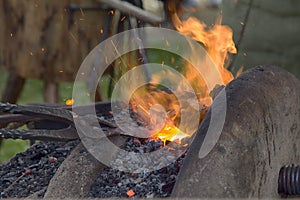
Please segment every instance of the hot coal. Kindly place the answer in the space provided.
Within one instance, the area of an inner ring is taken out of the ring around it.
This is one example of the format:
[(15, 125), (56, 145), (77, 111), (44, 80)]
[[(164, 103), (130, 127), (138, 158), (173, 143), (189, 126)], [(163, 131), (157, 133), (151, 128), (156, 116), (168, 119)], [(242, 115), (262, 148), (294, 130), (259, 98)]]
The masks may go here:
[[(49, 182), (60, 165), (69, 154), (73, 147), (77, 145), (79, 141), (65, 143), (63, 142), (40, 142), (30, 147), (27, 151), (18, 154), (7, 163), (0, 167), (0, 198), (22, 198), (27, 197), (35, 193), (38, 193), (37, 197), (43, 198)], [(127, 191), (133, 190), (135, 197), (168, 197), (171, 193), (178, 173), (184, 157), (184, 154), (174, 162), (158, 170), (149, 172), (145, 171), (140, 173), (124, 172), (108, 167), (102, 171), (98, 178), (92, 186), (90, 191), (87, 197), (103, 198), (114, 197), (128, 197)], [(123, 149), (129, 152), (145, 153), (155, 151), (163, 147), (163, 142), (159, 140), (141, 139), (130, 137)], [(123, 163), (124, 165), (129, 163)]]
[[(162, 197), (166, 197), (170, 196), (183, 160), (185, 154), (177, 159), (171, 158), (175, 160), (175, 161), (167, 166), (162, 168), (158, 170), (147, 172), (147, 170), (137, 173), (130, 172), (126, 172), (118, 170), (108, 167), (100, 174), (98, 178), (92, 186), (91, 190), (87, 197), (103, 198), (120, 197), (128, 197), (127, 191), (132, 190), (136, 197), (143, 197), (150, 198), (155, 197), (157, 198)], [(128, 152), (132, 152), (143, 153), (155, 151), (163, 147), (163, 142), (159, 140), (141, 139), (133, 138), (129, 138), (124, 148)], [(120, 165), (125, 164), (119, 162)]]
[(27, 151), (18, 154), (8, 162), (0, 167), (0, 198), (22, 198), (27, 197), (39, 191), (38, 197), (43, 197), (50, 180), (54, 175), (56, 171), (61, 164), (64, 160), (69, 154), (72, 149), (80, 142), (78, 141), (74, 141), (72, 142), (40, 142), (30, 147)]
[[(0, 167), (0, 198), (23, 198), (35, 194), (35, 197), (43, 197), (47, 189), (48, 184), (56, 172), (58, 168), (71, 151), (80, 141), (75, 141), (66, 143), (62, 142), (41, 142), (33, 145), (25, 152), (18, 154), (7, 163)], [(173, 160), (167, 166), (154, 171), (148, 170), (146, 165), (142, 165), (138, 173), (128, 172), (107, 167), (99, 176), (92, 186), (90, 191), (86, 197), (102, 198), (117, 197), (128, 197), (127, 191), (133, 190), (135, 197), (166, 197), (170, 196), (183, 160), (184, 155), (180, 156), (184, 150), (183, 146), (170, 142), (168, 145), (172, 152), (168, 155), (160, 154), (155, 161), (158, 167), (164, 160)], [(163, 148), (163, 142), (159, 140), (144, 139), (129, 137), (124, 147), (121, 148), (125, 150), (125, 155), (129, 152), (142, 153), (150, 153)], [(134, 165), (141, 160), (136, 159), (135, 161), (131, 159), (124, 161), (124, 155), (118, 155), (115, 161), (120, 167)], [(172, 149), (173, 147), (179, 147), (179, 153)]]

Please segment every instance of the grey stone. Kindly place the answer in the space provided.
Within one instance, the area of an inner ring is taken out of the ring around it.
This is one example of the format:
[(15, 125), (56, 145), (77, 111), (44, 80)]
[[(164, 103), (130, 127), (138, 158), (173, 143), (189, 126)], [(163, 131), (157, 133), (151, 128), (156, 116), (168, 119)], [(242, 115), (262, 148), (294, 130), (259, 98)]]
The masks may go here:
[[(227, 104), (227, 109), (225, 121), (219, 140), (207, 156), (203, 158), (199, 158), (199, 151), (202, 145), (209, 126), (216, 126), (219, 121), (209, 125), (212, 111), (209, 111), (201, 125), (188, 151), (182, 167), (179, 174), (171, 196), (179, 198), (278, 198), (277, 189), (278, 174), (280, 169), (283, 165), (300, 162), (300, 81), (286, 71), (279, 68), (271, 67), (257, 67), (245, 72), (226, 86)], [(217, 110), (223, 106), (215, 103), (211, 106)], [(215, 101), (217, 102), (219, 95)]]
[[(49, 184), (46, 192), (44, 196), (46, 198), (84, 198), (88, 193), (92, 184), (97, 178), (98, 176), (106, 166), (95, 159), (92, 155), (87, 152), (82, 144), (79, 144), (71, 153), (68, 157), (62, 164), (59, 168), (55, 175), (51, 180)], [(112, 142), (119, 146), (121, 146), (126, 140), (121, 136), (113, 136), (111, 138)]]

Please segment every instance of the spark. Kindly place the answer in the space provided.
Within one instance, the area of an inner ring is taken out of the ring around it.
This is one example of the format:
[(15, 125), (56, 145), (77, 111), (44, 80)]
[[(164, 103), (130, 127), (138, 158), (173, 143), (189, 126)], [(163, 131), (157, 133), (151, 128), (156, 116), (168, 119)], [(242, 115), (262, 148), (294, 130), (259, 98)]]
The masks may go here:
[(78, 115), (74, 113), (73, 116), (74, 119), (78, 118)]
[(109, 57), (105, 56), (105, 62), (108, 66), (109, 62), (108, 64), (108, 58)]
[(74, 99), (67, 99), (65, 103), (67, 106), (70, 106), (74, 104)]
[(81, 15), (84, 16), (85, 16), (82, 8), (80, 8)]
[(145, 113), (150, 116), (150, 115), (149, 111), (142, 106), (140, 105), (136, 106), (138, 107)]
[(110, 74), (109, 77), (115, 85), (117, 82), (114, 78), (114, 76), (113, 78)]
[(164, 40), (166, 41), (166, 44), (169, 48), (170, 46), (170, 44), (168, 40)]
[(78, 41), (72, 32), (69, 32), (69, 33), (74, 41), (76, 45), (79, 45), (79, 42)]
[(171, 58), (171, 63), (174, 64), (175, 62), (175, 57), (173, 55)]
[(111, 41), (111, 42), (115, 50), (121, 61), (124, 66), (127, 66), (123, 59), (122, 58), (122, 57), (116, 46), (112, 40)]
[(139, 59), (138, 57), (138, 61), (142, 63), (144, 62), (144, 60), (141, 56)]
[(123, 22), (126, 18), (126, 16), (124, 16), (121, 18), (121, 22)]

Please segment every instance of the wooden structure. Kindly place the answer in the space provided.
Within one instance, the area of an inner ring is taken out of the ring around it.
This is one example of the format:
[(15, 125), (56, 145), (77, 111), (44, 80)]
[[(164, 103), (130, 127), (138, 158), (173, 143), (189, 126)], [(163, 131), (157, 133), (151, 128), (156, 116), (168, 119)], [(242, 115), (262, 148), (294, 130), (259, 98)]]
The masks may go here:
[(77, 71), (86, 55), (99, 43), (101, 35), (104, 33), (103, 28), (108, 11), (95, 9), (88, 12), (78, 9), (70, 10), (67, 6), (74, 5), (79, 5), (85, 7), (100, 7), (100, 4), (95, 1), (75, 0), (36, 1), (32, 0), (28, 1), (8, 0), (4, 0), (0, 2), (0, 20), (1, 27), (6, 27), (0, 30), (1, 38), (0, 55), (1, 66), (8, 70), (10, 74), (6, 90), (3, 95), (2, 101), (16, 102), (18, 95), (23, 87), (25, 78), (42, 79), (45, 83), (45, 95), (50, 94), (44, 97), (46, 101), (51, 102), (57, 101), (57, 83), (64, 81), (73, 81)]

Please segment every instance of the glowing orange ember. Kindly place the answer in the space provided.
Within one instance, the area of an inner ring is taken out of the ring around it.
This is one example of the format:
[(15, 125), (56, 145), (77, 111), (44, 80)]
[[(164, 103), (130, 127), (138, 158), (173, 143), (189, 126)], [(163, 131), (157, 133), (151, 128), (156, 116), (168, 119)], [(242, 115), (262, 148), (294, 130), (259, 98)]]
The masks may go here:
[(131, 197), (135, 195), (135, 192), (132, 190), (128, 190), (126, 193), (128, 197)]
[(161, 139), (159, 140), (163, 141), (164, 145), (166, 144), (166, 141), (170, 141), (175, 142), (179, 144), (181, 143), (181, 140), (187, 137), (189, 137), (189, 135), (181, 131), (181, 130), (174, 126), (170, 126), (166, 125), (160, 132), (151, 138), (152, 139)]
[(65, 104), (68, 106), (70, 106), (74, 104), (74, 100), (73, 99), (70, 99), (66, 100)]

